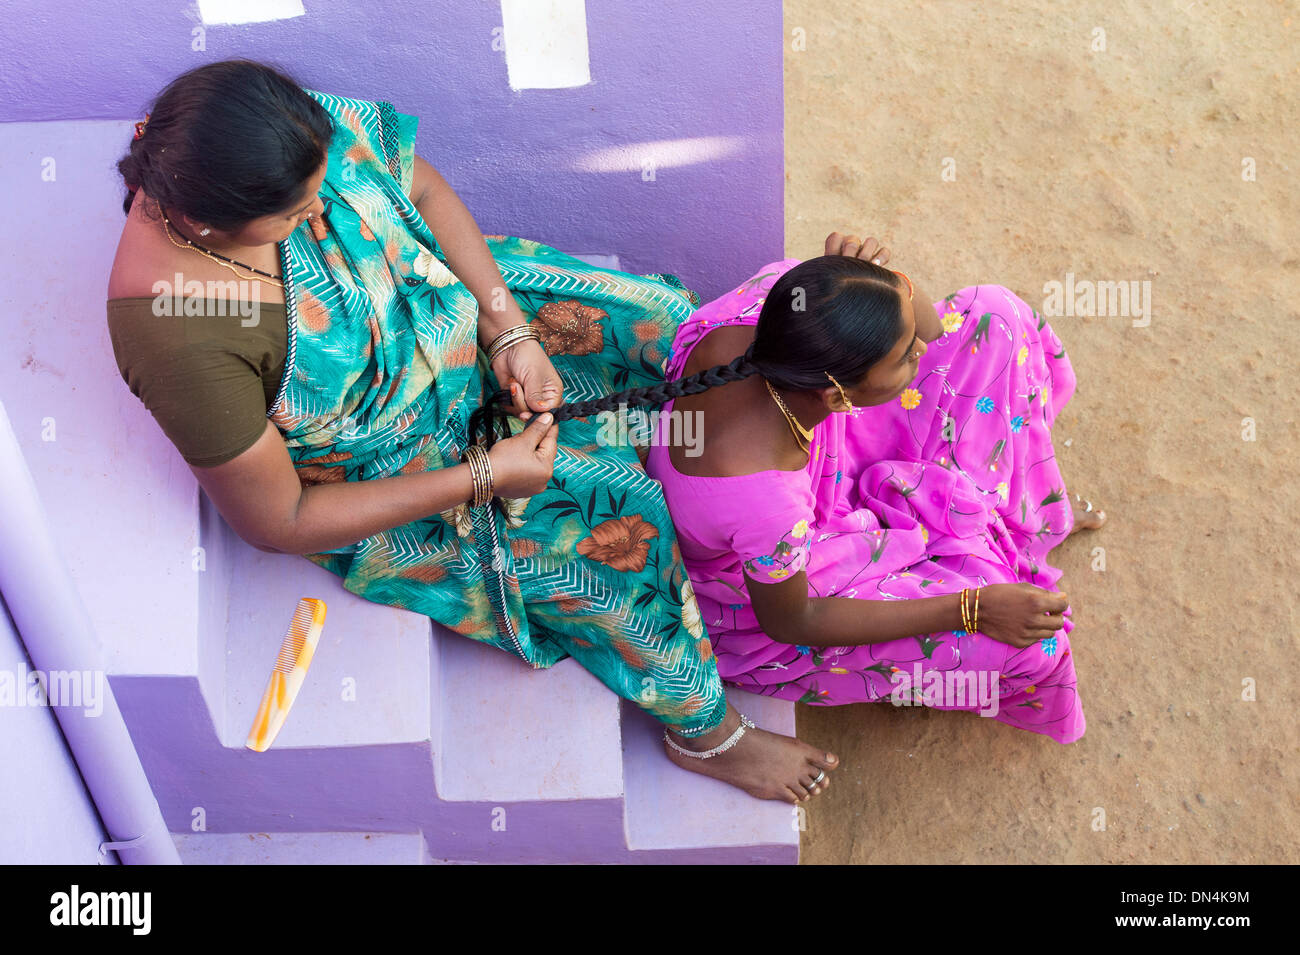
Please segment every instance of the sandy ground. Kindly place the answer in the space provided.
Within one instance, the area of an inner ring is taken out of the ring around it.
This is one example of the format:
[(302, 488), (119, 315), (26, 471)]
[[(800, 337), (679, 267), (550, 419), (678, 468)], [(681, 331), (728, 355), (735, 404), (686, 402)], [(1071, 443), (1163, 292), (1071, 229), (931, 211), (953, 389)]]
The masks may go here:
[[(1300, 862), (1295, 683), (1298, 488), (1295, 476), (1300, 268), (1297, 197), (1300, 4), (1273, 0), (1211, 5), (1203, 0), (1051, 0), (1006, 4), (786, 0), (786, 254), (811, 258), (832, 229), (884, 237), (894, 260), (936, 297), (980, 281), (1007, 285), (1042, 311), (1048, 281), (1151, 281), (1150, 325), (1115, 315), (1051, 318), (1072, 359), (1080, 386), (1055, 426), (1056, 451), (1069, 487), (1100, 503), (1111, 519), (1104, 529), (1077, 535), (1052, 553), (1074, 608), (1074, 645), (1088, 733), (1069, 747), (971, 714), (865, 705), (798, 709), (799, 735), (842, 756), (831, 790), (810, 802), (802, 855), (806, 863), (1223, 863)], [(1105, 571), (1092, 569), (1097, 546), (1104, 547)], [(1242, 700), (1246, 679), (1255, 682), (1255, 701)], [(1092, 50), (1098, 26), (1105, 31), (1105, 50)], [(1255, 181), (1242, 178), (1246, 158), (1254, 160)], [(942, 178), (947, 157), (956, 179)]]

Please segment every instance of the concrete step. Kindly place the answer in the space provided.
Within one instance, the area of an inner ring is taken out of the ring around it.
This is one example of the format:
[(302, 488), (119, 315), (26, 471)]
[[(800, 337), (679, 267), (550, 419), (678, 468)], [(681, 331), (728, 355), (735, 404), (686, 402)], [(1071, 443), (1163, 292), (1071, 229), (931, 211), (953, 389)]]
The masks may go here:
[[(664, 754), (663, 726), (626, 700), (622, 706), (626, 844), (633, 851), (744, 847), (751, 862), (797, 863), (799, 844), (799, 808), (782, 802), (759, 800), (726, 783), (675, 767)], [(790, 735), (795, 734), (794, 704), (728, 687), (726, 693), (731, 704), (765, 730)]]
[(440, 702), (442, 725), (435, 766), (439, 798), (457, 802), (489, 801), (620, 799), (624, 791), (618, 697), (571, 658), (540, 671), (500, 650), (436, 626), (442, 656), (441, 681), (435, 698)]
[(432, 863), (423, 837), (419, 832), (410, 834), (343, 832), (253, 832), (247, 833), (178, 833), (173, 837), (184, 865), (423, 865)]
[(301, 597), (316, 597), (327, 603), (324, 627), (306, 679), (274, 744), (275, 748), (379, 745), (430, 740), (430, 681), (436, 677), (438, 645), (432, 639), (432, 624), (427, 616), (368, 601), (344, 589), (340, 578), (300, 556), (264, 553), (230, 534), (231, 579), (225, 630), (225, 717), (220, 723), (222, 744), (234, 748), (243, 748), (288, 627)]

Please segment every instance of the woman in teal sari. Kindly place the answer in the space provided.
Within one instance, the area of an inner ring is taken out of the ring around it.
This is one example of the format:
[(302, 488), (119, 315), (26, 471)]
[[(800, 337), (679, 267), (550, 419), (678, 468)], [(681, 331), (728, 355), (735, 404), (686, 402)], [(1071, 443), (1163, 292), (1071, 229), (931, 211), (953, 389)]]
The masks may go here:
[[(472, 217), (432, 166), (413, 153), (417, 120), (385, 104), (304, 91), (278, 72), (252, 62), (233, 61), (201, 67), (175, 80), (159, 97), (120, 166), (128, 187), (128, 217), (109, 290), (114, 347), (125, 378), (181, 450), (209, 497), (238, 534), (264, 550), (301, 554), (340, 577), (346, 589), (372, 601), (413, 610), (543, 669), (569, 656), (666, 725), (666, 752), (678, 765), (734, 783), (757, 797), (795, 801), (823, 791), (836, 758), (796, 740), (756, 729), (727, 703), (659, 484), (647, 476), (633, 446), (607, 444), (596, 420), (550, 421), (545, 409), (661, 382), (673, 334), (699, 301), (671, 274), (635, 275), (588, 265), (536, 241), (480, 233)], [(197, 331), (163, 343), (157, 325), (133, 324), (126, 311), (175, 274), (204, 284), (211, 309), (213, 283), (227, 282), (269, 318), (284, 312), (284, 334), (251, 357), (246, 343), (275, 323), (242, 323), (226, 337), (204, 330), (207, 367), (195, 363)], [(226, 428), (236, 403), (221, 396), (216, 361), (233, 358), (231, 376), (262, 373), (264, 420), (235, 422), (220, 448), (195, 453), (195, 406), (209, 400), (202, 428)], [(485, 451), (474, 443), (469, 420), (487, 392), (511, 388), (510, 432)]]

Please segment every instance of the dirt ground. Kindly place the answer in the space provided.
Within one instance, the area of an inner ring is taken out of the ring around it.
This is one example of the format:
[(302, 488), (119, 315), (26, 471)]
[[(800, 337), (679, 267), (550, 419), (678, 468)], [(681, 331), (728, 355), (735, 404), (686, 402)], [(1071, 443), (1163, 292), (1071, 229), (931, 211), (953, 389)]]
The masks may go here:
[(1049, 318), (1069, 351), (1080, 384), (1055, 426), (1057, 456), (1070, 487), (1108, 511), (1107, 527), (1075, 536), (1052, 553), (1075, 612), (1074, 648), (1088, 733), (1069, 747), (977, 716), (874, 704), (798, 709), (799, 736), (835, 751), (844, 762), (828, 792), (810, 802), (801, 858), (806, 863), (1299, 863), (1296, 693), (1285, 662), (1296, 658), (1298, 570), (1293, 523), (1300, 514), (1300, 484), (1290, 470), (1297, 448), (1300, 239), (1297, 196), (1300, 3), (1269, 0), (1214, 5), (1200, 0), (1037, 0), (1021, 3), (786, 0), (786, 254), (812, 258), (833, 229), (882, 237), (900, 267), (937, 297), (980, 282), (1007, 285), (1041, 311), (1049, 281), (1150, 281), (1150, 319), (1109, 314)]

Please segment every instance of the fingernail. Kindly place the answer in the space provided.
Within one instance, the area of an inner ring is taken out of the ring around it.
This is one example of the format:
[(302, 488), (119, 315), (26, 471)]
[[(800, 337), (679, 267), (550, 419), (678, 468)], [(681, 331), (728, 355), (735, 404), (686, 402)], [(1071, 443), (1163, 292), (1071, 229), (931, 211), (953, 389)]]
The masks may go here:
[(540, 416), (541, 420), (543, 424), (550, 424), (552, 420), (553, 416), (549, 413), (544, 413)]

